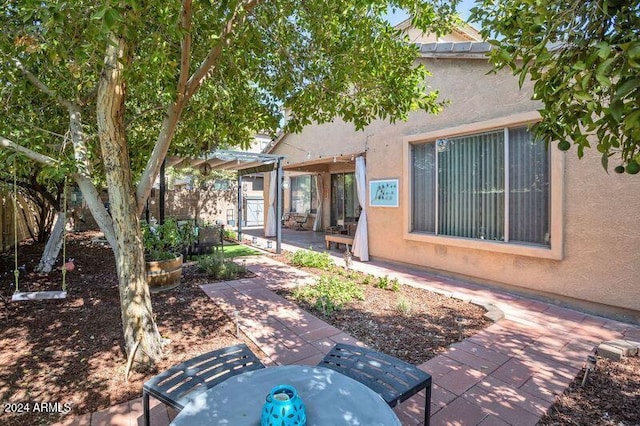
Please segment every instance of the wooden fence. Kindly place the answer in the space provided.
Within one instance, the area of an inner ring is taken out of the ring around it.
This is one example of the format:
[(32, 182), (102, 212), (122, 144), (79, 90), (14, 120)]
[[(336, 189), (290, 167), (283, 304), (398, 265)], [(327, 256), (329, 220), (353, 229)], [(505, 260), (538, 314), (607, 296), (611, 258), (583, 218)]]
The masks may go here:
[[(0, 192), (0, 251), (7, 251), (12, 249), (14, 245), (14, 207), (12, 194), (5, 192)], [(17, 226), (18, 242), (30, 237), (28, 226), (35, 231), (35, 223), (29, 214), (26, 215), (28, 219), (26, 220), (20, 209), (24, 207), (27, 212), (29, 209), (29, 201), (18, 196), (18, 211)], [(28, 225), (27, 220), (29, 220)]]

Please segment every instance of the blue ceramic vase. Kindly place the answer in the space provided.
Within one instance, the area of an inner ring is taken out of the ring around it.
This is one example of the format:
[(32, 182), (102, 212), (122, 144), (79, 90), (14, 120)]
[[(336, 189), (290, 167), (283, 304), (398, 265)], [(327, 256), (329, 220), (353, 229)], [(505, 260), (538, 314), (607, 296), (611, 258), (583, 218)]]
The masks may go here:
[(266, 396), (266, 401), (262, 409), (261, 422), (261, 426), (306, 426), (306, 413), (305, 406), (302, 400), (299, 396), (295, 388), (289, 385), (278, 385), (272, 389), (270, 393)]

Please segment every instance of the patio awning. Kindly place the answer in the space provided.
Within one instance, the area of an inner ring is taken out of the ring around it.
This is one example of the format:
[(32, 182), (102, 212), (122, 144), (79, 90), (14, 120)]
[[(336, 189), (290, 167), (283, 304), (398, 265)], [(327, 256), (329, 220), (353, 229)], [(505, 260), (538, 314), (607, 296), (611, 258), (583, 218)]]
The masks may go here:
[(351, 164), (355, 169), (355, 158), (366, 155), (364, 152), (357, 152), (355, 153), (343, 154), (312, 159), (310, 160), (292, 164), (283, 164), (283, 170), (293, 172), (320, 173), (330, 171), (334, 164)]
[(242, 176), (267, 172), (275, 172), (276, 194), (274, 201), (275, 205), (270, 205), (271, 211), (275, 213), (275, 217), (268, 216), (267, 221), (275, 221), (276, 227), (276, 252), (281, 253), (281, 228), (282, 206), (282, 191), (281, 186), (283, 173), (282, 162), (285, 157), (280, 155), (251, 152), (226, 150), (218, 150), (205, 154), (204, 158), (188, 158), (176, 156), (168, 156), (165, 163), (166, 167), (184, 168), (188, 167), (204, 171), (211, 170), (221, 170), (236, 171), (238, 175), (238, 215), (237, 228), (239, 241), (242, 237), (242, 209), (243, 205), (242, 194)]
[(285, 157), (280, 155), (227, 150), (217, 150), (205, 155), (204, 158), (189, 158), (174, 156), (168, 156), (166, 165), (169, 167), (184, 168), (189, 167), (204, 170), (222, 170), (237, 171), (242, 176), (256, 173), (269, 172), (275, 170), (279, 164)]

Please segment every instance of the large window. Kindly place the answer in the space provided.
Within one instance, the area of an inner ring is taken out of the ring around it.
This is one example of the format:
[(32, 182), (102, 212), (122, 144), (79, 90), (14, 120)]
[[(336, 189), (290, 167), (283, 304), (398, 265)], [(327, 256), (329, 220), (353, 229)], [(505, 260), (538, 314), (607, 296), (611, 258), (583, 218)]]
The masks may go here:
[(543, 142), (536, 140), (526, 127), (517, 127), (411, 145), (412, 175), (411, 200), (411, 232), (508, 242), (526, 243), (546, 246), (550, 246), (550, 228), (549, 155)]
[(301, 213), (305, 213), (308, 211), (313, 213), (317, 208), (317, 198), (315, 177), (311, 175), (303, 175), (299, 176), (293, 176), (290, 178), (291, 212)]

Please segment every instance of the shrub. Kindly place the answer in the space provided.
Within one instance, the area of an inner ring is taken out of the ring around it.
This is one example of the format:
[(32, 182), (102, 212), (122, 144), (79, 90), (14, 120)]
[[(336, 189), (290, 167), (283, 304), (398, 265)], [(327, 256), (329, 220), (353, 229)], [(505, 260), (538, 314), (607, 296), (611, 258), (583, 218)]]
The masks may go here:
[(354, 281), (348, 280), (344, 280), (338, 277), (334, 276), (323, 275), (317, 280), (316, 284), (295, 289), (293, 295), (296, 300), (305, 302), (313, 306), (327, 315), (343, 308), (344, 304), (348, 303), (355, 299), (360, 300), (364, 300), (364, 294), (361, 288)]
[(328, 269), (333, 263), (328, 253), (324, 253), (316, 252), (305, 250), (299, 250), (291, 254), (288, 255), (290, 261), (294, 266), (303, 267), (308, 267), (322, 269)]
[(223, 237), (227, 240), (233, 241), (237, 241), (237, 233), (234, 231), (230, 229), (224, 229), (223, 232)]
[(246, 272), (242, 266), (237, 264), (231, 260), (224, 258), (222, 254), (213, 254), (213, 255), (202, 257), (198, 262), (198, 268), (201, 272), (205, 272), (210, 278), (221, 280), (226, 280), (235, 279), (244, 276)]

